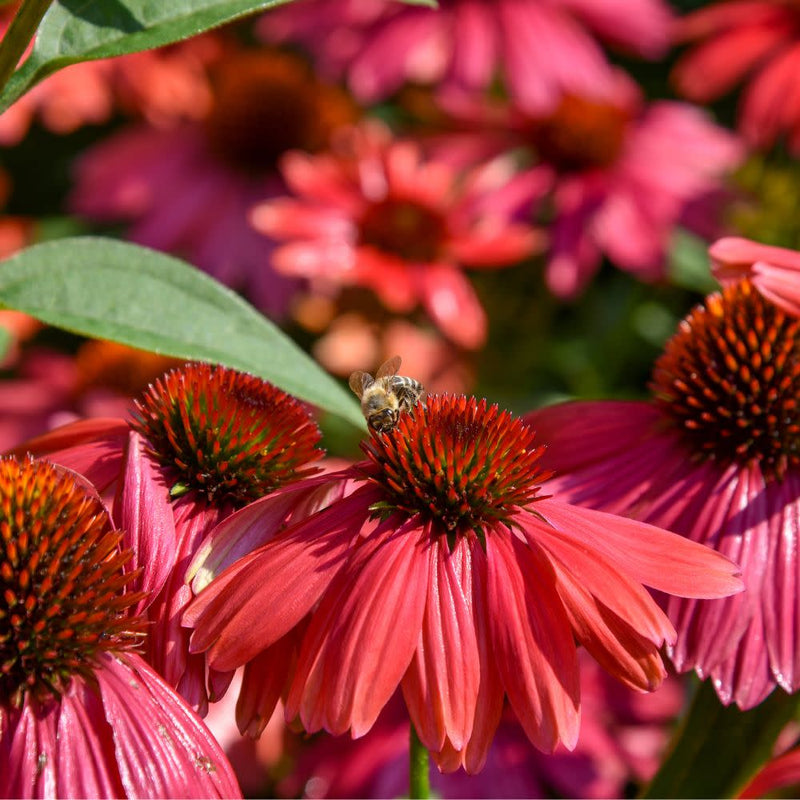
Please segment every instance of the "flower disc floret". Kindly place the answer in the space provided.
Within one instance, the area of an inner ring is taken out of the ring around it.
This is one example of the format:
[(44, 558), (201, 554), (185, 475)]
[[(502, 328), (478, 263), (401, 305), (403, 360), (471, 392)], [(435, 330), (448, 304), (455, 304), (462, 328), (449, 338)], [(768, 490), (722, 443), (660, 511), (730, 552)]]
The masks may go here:
[(126, 611), (141, 595), (123, 591), (136, 573), (122, 571), (132, 552), (120, 549), (121, 532), (113, 530), (102, 502), (90, 495), (69, 476), (46, 462), (5, 458), (0, 460), (0, 700), (20, 704), (28, 691), (40, 700), (65, 691), (74, 675), (90, 677), (94, 671), (96, 657), (104, 651), (125, 649), (135, 644), (144, 624), (126, 615)]
[(321, 437), (320, 431), (306, 409), (297, 399), (257, 377), (220, 366), (196, 363), (173, 370), (154, 383), (136, 403), (137, 415), (132, 426), (149, 441), (155, 457), (174, 472), (176, 481), (172, 488), (173, 497), (192, 489), (213, 502), (229, 501), (241, 506), (313, 470), (302, 466), (321, 457), (324, 452), (316, 447)]
[(385, 434), (375, 434), (362, 446), (376, 469), (368, 474), (385, 492), (385, 500), (374, 507), (381, 513), (396, 511), (420, 515), (449, 532), (473, 530), (482, 535), (485, 524), (495, 521), (512, 522), (515, 514), (537, 499), (541, 482), (550, 476), (541, 471), (537, 462), (544, 448), (533, 446), (535, 431), (509, 413), (474, 397), (442, 395), (429, 397), (424, 405), (418, 404), (412, 413), (402, 415), (396, 428)]
[(800, 320), (786, 314), (759, 293), (749, 281), (741, 281), (709, 297), (684, 320), (655, 365), (652, 388), (658, 403), (684, 434), (692, 451), (702, 457), (743, 464), (757, 462), (766, 475), (782, 478), (788, 467), (800, 465)]

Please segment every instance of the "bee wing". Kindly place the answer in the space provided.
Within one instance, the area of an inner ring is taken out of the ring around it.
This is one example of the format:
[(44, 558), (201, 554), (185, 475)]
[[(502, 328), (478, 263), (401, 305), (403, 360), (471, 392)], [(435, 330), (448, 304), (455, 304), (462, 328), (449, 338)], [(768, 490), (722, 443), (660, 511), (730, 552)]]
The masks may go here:
[(352, 373), (349, 378), (349, 385), (352, 391), (360, 398), (362, 397), (363, 393), (374, 381), (372, 376), (365, 371), (357, 370)]
[(380, 378), (396, 374), (398, 371), (401, 364), (401, 356), (396, 355), (385, 362), (379, 367), (376, 374), (376, 378)]

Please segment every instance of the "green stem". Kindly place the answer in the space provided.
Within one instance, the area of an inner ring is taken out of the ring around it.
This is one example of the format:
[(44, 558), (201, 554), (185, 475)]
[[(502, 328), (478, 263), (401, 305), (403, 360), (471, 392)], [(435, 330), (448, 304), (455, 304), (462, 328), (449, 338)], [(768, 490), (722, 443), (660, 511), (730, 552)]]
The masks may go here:
[(427, 800), (430, 796), (429, 769), (429, 752), (421, 743), (412, 722), (410, 726), (410, 754), (409, 799), (414, 800)]
[(18, 10), (0, 44), (0, 91), (4, 88), (15, 69), (30, 42), (34, 36), (41, 20), (53, 0), (25, 0)]

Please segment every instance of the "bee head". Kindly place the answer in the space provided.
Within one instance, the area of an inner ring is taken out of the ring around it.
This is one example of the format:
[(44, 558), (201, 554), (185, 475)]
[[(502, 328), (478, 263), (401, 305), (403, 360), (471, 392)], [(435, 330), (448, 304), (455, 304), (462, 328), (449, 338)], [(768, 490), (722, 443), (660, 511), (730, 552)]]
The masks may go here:
[(370, 414), (368, 421), (368, 426), (377, 432), (387, 432), (393, 429), (397, 422), (399, 414), (398, 410), (390, 407), (385, 407)]

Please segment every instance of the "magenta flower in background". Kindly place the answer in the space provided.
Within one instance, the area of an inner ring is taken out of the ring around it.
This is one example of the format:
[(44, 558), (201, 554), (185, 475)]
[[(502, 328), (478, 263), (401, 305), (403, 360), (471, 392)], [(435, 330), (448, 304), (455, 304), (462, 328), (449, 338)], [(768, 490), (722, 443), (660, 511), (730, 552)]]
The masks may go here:
[(93, 146), (76, 162), (74, 187), (69, 203), (73, 212), (99, 222), (133, 221), (127, 237), (136, 242), (182, 256), (224, 283), (246, 294), (259, 308), (275, 318), (284, 315), (297, 283), (272, 270), (269, 263), (271, 242), (254, 231), (247, 222), (247, 213), (255, 203), (283, 193), (285, 188), (275, 162), (290, 147), (313, 151), (324, 148), (333, 129), (356, 118), (356, 110), (341, 89), (319, 83), (302, 60), (267, 50), (236, 50), (229, 47), (209, 66), (208, 90), (212, 98), (202, 118), (157, 126), (142, 123), (125, 129)]
[(273, 250), (272, 263), (278, 272), (311, 280), (313, 289), (334, 294), (344, 286), (363, 286), (373, 290), (388, 309), (406, 314), (421, 302), (431, 320), (454, 342), (466, 348), (477, 348), (486, 340), (487, 322), (479, 300), (461, 267), (496, 268), (516, 263), (541, 247), (541, 235), (530, 226), (512, 221), (503, 196), (514, 174), (511, 163), (497, 159), (465, 176), (440, 160), (424, 159), (420, 147), (411, 140), (395, 140), (385, 126), (373, 121), (340, 133), (331, 151), (315, 155), (292, 151), (283, 159), (282, 170), (286, 183), (295, 196), (267, 201), (257, 206), (250, 215), (255, 228), (284, 243)]
[[(178, 364), (177, 360), (106, 341), (92, 341), (82, 344), (74, 356), (33, 346), (25, 348), (3, 366), (7, 369), (14, 368), (14, 373), (0, 383), (0, 452), (12, 449), (24, 441), (79, 418), (123, 416), (132, 409), (131, 397), (170, 367)], [(29, 317), (29, 324), (41, 327)]]
[[(213, 548), (194, 562), (200, 591), (183, 618), (193, 629), (191, 650), (206, 653), (212, 669), (227, 671), (244, 664), (281, 665), (284, 674), (269, 677), (285, 695), (287, 721), (298, 719), (306, 730), (361, 736), (368, 732), (399, 685), (416, 732), (443, 771), (480, 771), (501, 718), (505, 696), (534, 746), (551, 753), (560, 742), (572, 750), (577, 742), (580, 696), (576, 641), (584, 645), (603, 667), (627, 685), (644, 692), (658, 687), (665, 675), (659, 652), (662, 643), (675, 641), (673, 627), (641, 584), (688, 596), (719, 597), (741, 590), (735, 565), (711, 550), (651, 526), (566, 504), (539, 492), (547, 475), (537, 468), (543, 447), (533, 445), (534, 430), (492, 405), (462, 396), (435, 395), (403, 417), (392, 432), (371, 437), (363, 446), (368, 459), (327, 479), (352, 482), (352, 492), (270, 538), (268, 542), (222, 571)], [(228, 518), (220, 527), (249, 530), (260, 523), (249, 507)], [(239, 729), (248, 729), (253, 708), (239, 708)], [(278, 660), (265, 657), (274, 649), (295, 654)], [(266, 521), (272, 500), (266, 499), (259, 512)]]
[(800, 9), (795, 3), (782, 0), (735, 0), (716, 3), (692, 12), (677, 22), (676, 40), (695, 45), (677, 63), (673, 72), (673, 80), (679, 92), (694, 102), (703, 103), (718, 99), (744, 82), (739, 108), (738, 127), (749, 143), (760, 148), (768, 148), (785, 138), (789, 150), (796, 155), (800, 152), (800, 100), (796, 77), (800, 68)]
[(324, 72), (335, 79), (346, 76), (349, 87), (360, 100), (370, 102), (389, 96), (408, 82), (471, 90), (486, 90), (501, 71), (509, 94), (523, 107), (534, 112), (552, 111), (565, 91), (603, 100), (613, 92), (614, 75), (598, 39), (631, 53), (657, 59), (668, 50), (672, 15), (668, 4), (659, 0), (638, 0), (597, 3), (590, 0), (441, 0), (437, 9), (405, 7), (383, 0), (303, 0), (263, 16), (259, 30), (270, 41), (303, 42)]
[(8, 458), (0, 459), (0, 570), (3, 588), (0, 605), (0, 793), (5, 797), (241, 797), (235, 778), (221, 748), (192, 711), (134, 651), (146, 631), (146, 623), (128, 612), (141, 596), (128, 591), (134, 574), (122, 571), (131, 551), (119, 549), (123, 533), (113, 530), (101, 502), (68, 474), (46, 463)]
[(686, 317), (656, 363), (651, 384), (652, 402), (570, 402), (531, 413), (526, 419), (550, 442), (542, 463), (558, 472), (551, 485), (571, 502), (629, 516), (679, 532), (690, 539), (710, 545), (741, 565), (746, 593), (714, 602), (668, 598), (665, 609), (678, 630), (678, 641), (670, 646), (669, 654), (678, 671), (694, 670), (703, 678), (710, 678), (722, 702), (748, 709), (758, 704), (778, 686), (791, 693), (800, 689), (800, 644), (798, 640), (798, 533), (800, 529), (800, 418), (797, 400), (800, 390), (800, 321), (764, 298), (748, 280), (741, 280), (710, 296)]
[(709, 249), (712, 271), (717, 279), (724, 285), (747, 276), (763, 296), (770, 300), (789, 314), (800, 318), (800, 253), (789, 249), (765, 245), (746, 239), (735, 237), (726, 237), (715, 242)]
[[(668, 678), (656, 693), (639, 694), (620, 685), (583, 651), (579, 651), (581, 698), (581, 735), (574, 751), (561, 751), (549, 756), (534, 749), (511, 712), (505, 709), (482, 772), (473, 776), (462, 772), (431, 775), (432, 789), (439, 798), (485, 797), (571, 797), (612, 798), (625, 797), (627, 785), (651, 778), (667, 745), (669, 729), (684, 702), (684, 689), (676, 678)], [(361, 797), (396, 798), (408, 791), (409, 721), (398, 692), (390, 701), (369, 733), (355, 742), (345, 737), (321, 736), (301, 745), (291, 774), (278, 785), (281, 797), (331, 798)]]
[(617, 71), (614, 98), (600, 102), (578, 94), (565, 94), (551, 114), (533, 115), (514, 105), (496, 105), (451, 95), (444, 106), (469, 132), (438, 138), (433, 152), (464, 164), (485, 159), (487, 154), (513, 148), (525, 153), (535, 165), (517, 177), (514, 186), (520, 207), (531, 206), (534, 219), (544, 218), (550, 238), (545, 278), (549, 287), (558, 297), (571, 298), (584, 290), (606, 256), (614, 265), (647, 282), (662, 279), (671, 235), (679, 224), (693, 227), (692, 210), (704, 212), (696, 223), (707, 226), (707, 199), (724, 194), (724, 177), (742, 162), (745, 153), (737, 137), (715, 124), (702, 110), (683, 103), (663, 101), (645, 104), (637, 86), (624, 73)]
[[(15, 448), (17, 452), (44, 456), (88, 478), (100, 491), (115, 494), (113, 516), (125, 533), (125, 544), (134, 551), (134, 566), (142, 570), (135, 587), (147, 593), (139, 605), (150, 623), (145, 655), (152, 667), (203, 714), (208, 702), (223, 695), (232, 676), (207, 672), (204, 657), (188, 654), (188, 631), (180, 626), (180, 615), (193, 594), (184, 581), (185, 571), (211, 529), (235, 510), (315, 470), (308, 465), (324, 454), (317, 447), (321, 434), (305, 407), (288, 394), (253, 376), (230, 369), (202, 364), (189, 364), (163, 375), (136, 402), (136, 415), (132, 422), (122, 419), (84, 420), (66, 425)], [(307, 503), (313, 510), (316, 494), (312, 491), (280, 497), (272, 522), (278, 527)], [(233, 559), (255, 545), (250, 538), (228, 545), (226, 552)]]

